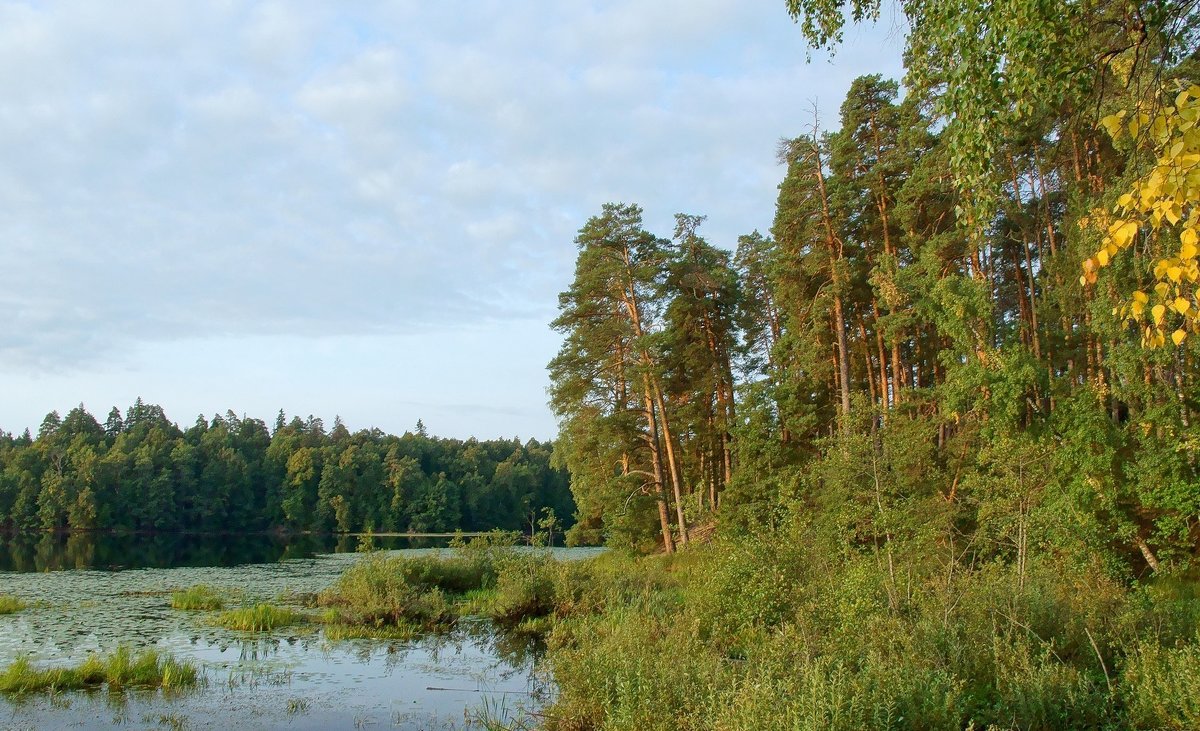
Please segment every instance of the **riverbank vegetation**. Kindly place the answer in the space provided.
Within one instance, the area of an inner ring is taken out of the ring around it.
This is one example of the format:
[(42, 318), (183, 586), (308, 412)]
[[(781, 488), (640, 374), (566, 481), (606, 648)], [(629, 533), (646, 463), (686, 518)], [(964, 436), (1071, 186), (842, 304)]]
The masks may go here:
[(286, 418), (281, 411), (271, 429), (260, 419), (239, 417), (232, 412), (198, 420), (184, 430), (169, 420), (160, 407), (139, 400), (122, 415), (115, 407), (102, 425), (80, 405), (61, 418), (56, 411), (46, 417), (36, 435), (0, 433), (0, 531), (21, 532), (73, 530), (187, 531), (240, 532), (272, 530), (328, 532), (444, 532), (500, 529), (532, 532), (549, 511), (567, 521), (575, 513), (565, 471), (551, 464), (552, 445), (534, 440), (459, 440), (430, 437), (421, 425), (399, 437), (373, 429), (352, 433), (338, 420), (328, 431), (319, 418)]
[[(565, 612), (571, 593), (555, 583), (548, 662), (561, 691), (545, 725), (565, 729), (1022, 728), (1194, 728), (1200, 664), (1197, 585), (1200, 553), (1200, 238), (1200, 18), (1195, 3), (1049, 4), (910, 4), (906, 87), (874, 74), (855, 79), (837, 115), (797, 120), (795, 134), (778, 145), (783, 172), (771, 231), (745, 234), (732, 254), (703, 238), (703, 216), (679, 214), (668, 237), (647, 230), (639, 206), (610, 202), (578, 229), (575, 278), (561, 295), (555, 326), (565, 343), (550, 365), (552, 405), (562, 426), (555, 453), (570, 469), (578, 513), (571, 539), (603, 539), (623, 551), (663, 553), (590, 578), (591, 611)], [(817, 47), (835, 46), (845, 21), (877, 15), (878, 1), (801, 0), (786, 5)]]
[(124, 645), (107, 655), (92, 655), (77, 666), (63, 667), (38, 667), (25, 658), (19, 658), (0, 672), (0, 693), (12, 695), (102, 688), (115, 692), (130, 688), (159, 688), (168, 691), (194, 687), (201, 679), (196, 665), (164, 656), (152, 648), (135, 653)]
[(793, 513), (763, 533), (723, 535), (679, 553), (641, 556), (614, 550), (586, 560), (556, 562), (548, 552), (496, 547), (412, 558), (370, 557), (353, 568), (319, 600), (334, 606), (347, 637), (403, 636), (447, 629), (465, 615), (489, 616), (504, 632), (532, 633), (549, 644), (542, 661), (557, 682), (557, 699), (537, 714), (541, 726), (552, 729), (761, 729), (961, 728), (1030, 729), (1089, 728), (1193, 728), (1200, 720), (1196, 694), (1200, 689), (1200, 595), (1194, 582), (1182, 579), (1131, 585), (1116, 580), (1100, 566), (1035, 564), (1024, 569), (995, 560), (955, 565), (947, 547), (917, 546), (889, 562), (883, 553), (848, 554), (840, 549), (835, 517)]

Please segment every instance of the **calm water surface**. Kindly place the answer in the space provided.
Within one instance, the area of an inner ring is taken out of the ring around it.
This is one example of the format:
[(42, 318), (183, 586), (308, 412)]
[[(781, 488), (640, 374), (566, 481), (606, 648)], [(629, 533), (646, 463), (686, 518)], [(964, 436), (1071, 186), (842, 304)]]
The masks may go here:
[[(0, 617), (0, 666), (22, 655), (42, 664), (75, 663), (94, 651), (109, 651), (122, 642), (135, 647), (155, 647), (200, 665), (208, 682), (202, 687), (167, 699), (160, 693), (70, 693), (24, 700), (0, 699), (0, 729), (103, 728), (276, 728), (299, 729), (352, 728), (460, 729), (483, 707), (517, 714), (538, 704), (550, 687), (536, 672), (533, 647), (496, 633), (486, 621), (468, 621), (451, 635), (407, 642), (368, 640), (327, 641), (318, 628), (294, 627), (255, 635), (209, 626), (205, 614), (170, 609), (169, 592), (204, 582), (235, 592), (245, 601), (287, 602), (288, 595), (321, 591), (363, 555), (352, 551), (359, 539), (343, 537), (341, 545), (311, 538), (289, 542), (267, 537), (174, 537), (50, 536), (33, 543), (9, 540), (0, 545), (0, 591), (17, 595), (34, 606), (17, 614)], [(396, 553), (424, 553), (438, 548), (395, 548), (404, 539), (375, 539)], [(554, 549), (565, 558), (595, 553), (590, 549)]]

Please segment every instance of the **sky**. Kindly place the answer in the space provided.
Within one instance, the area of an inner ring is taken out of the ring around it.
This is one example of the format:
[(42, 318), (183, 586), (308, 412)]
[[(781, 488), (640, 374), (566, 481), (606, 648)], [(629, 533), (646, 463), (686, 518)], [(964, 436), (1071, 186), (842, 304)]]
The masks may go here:
[(815, 104), (825, 126), (836, 125), (837, 110), (853, 78), (870, 72), (900, 78), (903, 36), (895, 18), (850, 30), (836, 55), (809, 53), (782, 0), (327, 1), (167, 0), (0, 2), (0, 428), (15, 433), (82, 403), (102, 421), (113, 405), (124, 411), (139, 395), (185, 427), (200, 414), (234, 412), (272, 422), (278, 411), (403, 434), (420, 419), (435, 436), (553, 438), (557, 428), (546, 403), (546, 366), (562, 341), (548, 326), (573, 273), (576, 231), (607, 202), (638, 203), (650, 231), (669, 237), (675, 212), (707, 215), (701, 234), (731, 250), (740, 234), (769, 229), (782, 168), (775, 160), (778, 141), (811, 128)]

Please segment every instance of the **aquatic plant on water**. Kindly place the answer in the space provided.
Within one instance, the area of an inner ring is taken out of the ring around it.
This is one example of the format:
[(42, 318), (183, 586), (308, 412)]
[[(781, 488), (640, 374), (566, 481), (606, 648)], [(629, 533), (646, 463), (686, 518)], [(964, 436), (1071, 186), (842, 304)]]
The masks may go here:
[(224, 600), (215, 587), (203, 584), (197, 584), (184, 590), (172, 593), (170, 603), (172, 608), (191, 611), (206, 611), (223, 609), (225, 604)]
[(79, 665), (62, 667), (39, 667), (26, 658), (19, 658), (0, 672), (0, 693), (15, 695), (96, 688), (104, 687), (113, 692), (131, 688), (160, 688), (164, 690), (176, 690), (195, 686), (200, 679), (200, 672), (194, 664), (163, 655), (154, 649), (147, 649), (135, 654), (127, 646), (121, 646), (108, 655), (92, 654)]
[(265, 603), (260, 603), (250, 606), (224, 611), (213, 619), (214, 624), (230, 629), (255, 632), (262, 632), (301, 623), (307, 619), (306, 615), (299, 612)]

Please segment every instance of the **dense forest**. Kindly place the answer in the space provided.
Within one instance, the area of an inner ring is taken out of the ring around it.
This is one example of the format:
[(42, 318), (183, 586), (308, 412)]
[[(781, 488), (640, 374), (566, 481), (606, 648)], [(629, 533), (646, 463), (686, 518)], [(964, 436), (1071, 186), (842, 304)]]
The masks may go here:
[[(962, 186), (965, 162), (955, 158), (963, 135), (938, 109), (953, 88), (936, 78), (901, 95), (899, 84), (876, 75), (855, 79), (830, 132), (820, 117), (798, 121), (801, 135), (779, 143), (779, 161), (786, 167), (770, 232), (742, 235), (733, 254), (704, 240), (701, 216), (679, 214), (671, 239), (646, 231), (637, 205), (608, 204), (579, 231), (576, 278), (561, 296), (557, 327), (566, 342), (551, 365), (553, 406), (563, 425), (558, 450), (572, 471), (580, 521), (575, 535), (597, 530), (617, 544), (642, 545), (655, 538), (668, 551), (689, 540), (689, 527), (715, 515), (749, 524), (769, 523), (783, 508), (834, 509), (849, 545), (872, 550), (932, 530), (978, 538), (971, 550), (1023, 560), (1040, 548), (1103, 554), (1137, 574), (1190, 560), (1200, 540), (1200, 441), (1197, 345), (1197, 264), (1200, 62), (1156, 35), (1141, 49), (1116, 49), (1092, 76), (992, 126), (1005, 134), (989, 140), (988, 190)], [(1098, 126), (1097, 111), (1116, 114)], [(1151, 185), (1170, 190), (1152, 200)]]
[(173, 531), (377, 531), (534, 530), (550, 513), (567, 522), (574, 513), (567, 472), (551, 465), (552, 444), (518, 440), (466, 441), (430, 437), (419, 421), (416, 430), (397, 437), (374, 429), (351, 433), (338, 418), (327, 432), (321, 419), (278, 416), (272, 430), (261, 420), (234, 415), (200, 417), (186, 431), (168, 420), (161, 407), (138, 401), (123, 414), (114, 406), (103, 425), (80, 405), (63, 417), (50, 412), (35, 435), (0, 433), (0, 528), (12, 531), (99, 530)]
[[(703, 216), (679, 214), (674, 232), (647, 231), (638, 205), (608, 203), (578, 231), (576, 271), (554, 322), (565, 343), (550, 365), (552, 405), (562, 426), (555, 450), (571, 471), (579, 518), (572, 535), (655, 555), (595, 567), (586, 584), (565, 576), (548, 662), (561, 689), (546, 725), (559, 729), (1200, 728), (1200, 314), (1200, 5), (1194, 2), (898, 2), (907, 30), (904, 86), (875, 74), (856, 78), (836, 115), (813, 111), (777, 149), (783, 171), (771, 228), (715, 244), (703, 238)], [(789, 0), (786, 7), (812, 48), (836, 48), (845, 24), (880, 17), (879, 0)]]

